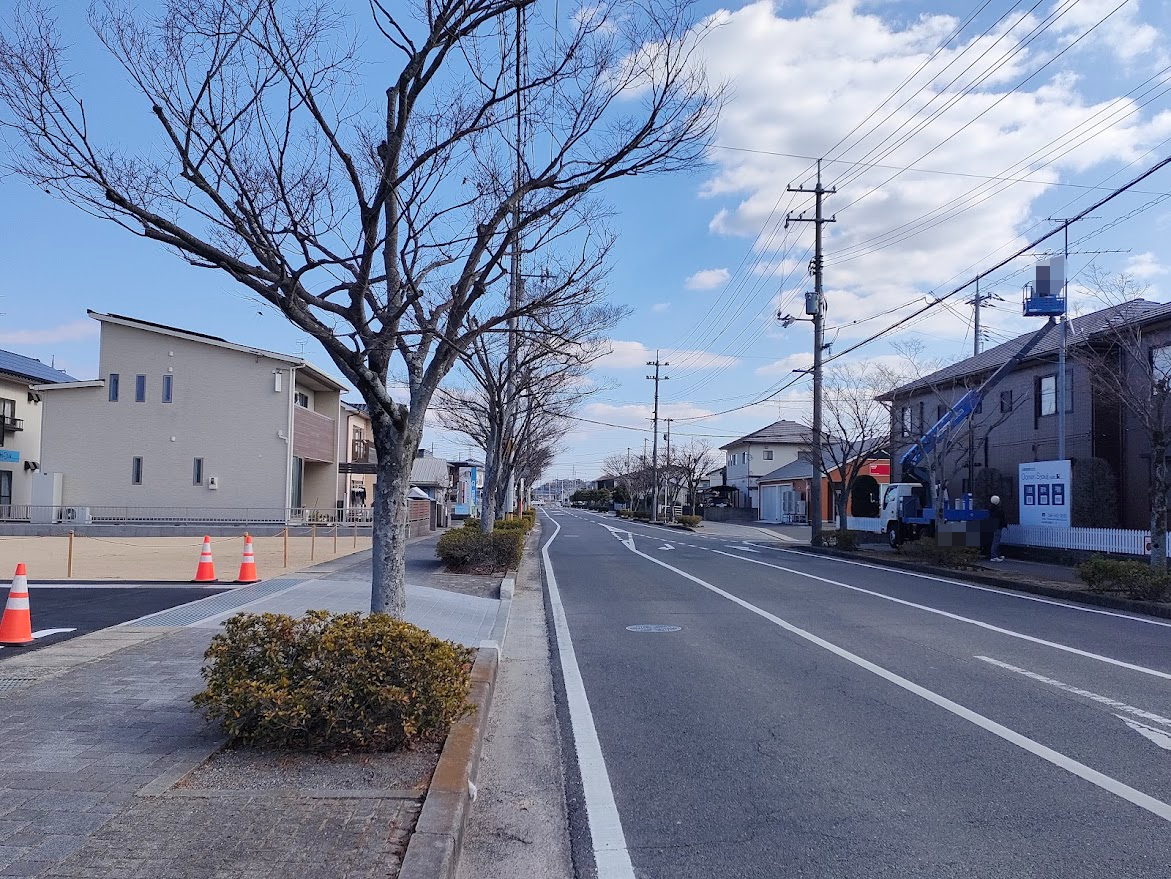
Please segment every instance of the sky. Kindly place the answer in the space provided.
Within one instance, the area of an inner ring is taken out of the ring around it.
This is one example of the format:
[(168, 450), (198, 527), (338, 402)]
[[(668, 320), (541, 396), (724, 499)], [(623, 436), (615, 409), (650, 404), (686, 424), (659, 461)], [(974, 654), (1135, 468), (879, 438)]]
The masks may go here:
[[(784, 220), (812, 210), (812, 196), (789, 190), (813, 186), (817, 157), (828, 189), (824, 246), (828, 339), (832, 356), (952, 291), (1171, 154), (1171, 60), (1167, 4), (1153, 0), (958, 0), (948, 3), (834, 1), (698, 5), (709, 29), (701, 47), (708, 75), (729, 90), (706, 165), (692, 173), (624, 180), (601, 193), (613, 209), (617, 243), (608, 280), (610, 298), (630, 308), (594, 371), (601, 390), (583, 408), (547, 478), (596, 478), (606, 456), (650, 444), (653, 387), (646, 361), (664, 360), (659, 417), (672, 419), (673, 443), (701, 437), (717, 447), (780, 418), (807, 419), (811, 392), (800, 373), (812, 360), (809, 323), (779, 324), (778, 313), (802, 317), (813, 224)], [(189, 266), (160, 248), (9, 177), (0, 180), (0, 347), (38, 358), (81, 378), (95, 378), (99, 328), (86, 309), (130, 315), (304, 357), (336, 374), (323, 349), (221, 274)], [(1160, 302), (1169, 298), (1171, 173), (1168, 166), (1069, 228), (1074, 310), (1092, 310), (1092, 299), (1079, 289), (1091, 265), (1132, 274)], [(86, 28), (79, 3), (56, 3), (83, 91), (104, 102), (105, 122), (118, 138), (132, 141), (152, 137), (150, 114)], [(895, 358), (893, 343), (921, 342), (925, 357), (954, 361), (973, 352), (971, 286), (834, 364)], [(1063, 243), (1060, 235), (981, 281), (981, 291), (996, 294), (982, 314), (986, 347), (1037, 327), (1037, 319), (1020, 317), (1020, 291), (1034, 264)], [(423, 439), (441, 457), (476, 456), (468, 439), (431, 427)], [(574, 3), (560, 0), (561, 18), (574, 14)], [(363, 4), (353, 3), (357, 27)]]

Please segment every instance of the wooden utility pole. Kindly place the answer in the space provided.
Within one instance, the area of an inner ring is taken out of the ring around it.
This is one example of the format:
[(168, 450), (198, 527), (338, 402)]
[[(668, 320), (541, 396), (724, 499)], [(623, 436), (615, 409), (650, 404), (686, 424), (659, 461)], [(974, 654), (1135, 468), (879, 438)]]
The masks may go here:
[(791, 222), (813, 222), (815, 230), (815, 254), (810, 265), (810, 273), (814, 278), (814, 291), (806, 296), (806, 313), (812, 317), (813, 329), (813, 411), (812, 440), (814, 473), (811, 481), (810, 504), (811, 545), (818, 546), (822, 545), (822, 518), (823, 514), (822, 491), (823, 456), (822, 449), (822, 375), (824, 320), (826, 305), (823, 293), (823, 224), (837, 221), (835, 217), (825, 218), (823, 214), (823, 200), (825, 195), (835, 193), (836, 189), (824, 189), (821, 180), (821, 159), (817, 163), (817, 175), (815, 188), (787, 187), (789, 192), (812, 193), (815, 197), (815, 217), (808, 218), (802, 213), (796, 216), (789, 214), (786, 218), (785, 225)]
[(658, 425), (659, 385), (661, 381), (668, 380), (669, 376), (661, 376), (660, 371), (661, 367), (669, 366), (669, 362), (660, 362), (658, 349), (656, 352), (656, 360), (647, 362), (647, 366), (654, 366), (655, 372), (653, 376), (649, 375), (645, 378), (654, 381), (653, 435), (652, 448), (652, 472), (653, 476), (652, 487), (651, 522), (657, 521), (658, 487), (659, 487), (657, 454), (658, 432)]

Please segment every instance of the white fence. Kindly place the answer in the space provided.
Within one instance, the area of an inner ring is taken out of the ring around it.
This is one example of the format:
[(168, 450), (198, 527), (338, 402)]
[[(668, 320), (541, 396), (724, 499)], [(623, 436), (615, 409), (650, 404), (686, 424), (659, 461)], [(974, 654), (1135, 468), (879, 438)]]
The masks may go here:
[(858, 531), (874, 533), (881, 533), (883, 530), (883, 523), (881, 518), (874, 518), (847, 516), (847, 525), (848, 529)]
[(1149, 554), (1150, 531), (1103, 528), (1055, 528), (1051, 527), (1010, 525), (1003, 536), (1003, 542), (1010, 545), (1042, 547), (1101, 552), (1142, 556)]

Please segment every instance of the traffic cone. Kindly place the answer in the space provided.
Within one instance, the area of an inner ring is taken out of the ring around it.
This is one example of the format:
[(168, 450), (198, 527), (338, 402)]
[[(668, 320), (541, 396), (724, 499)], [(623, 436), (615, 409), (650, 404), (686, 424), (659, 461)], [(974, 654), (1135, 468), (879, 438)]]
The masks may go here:
[(0, 643), (11, 644), (25, 644), (33, 641), (26, 571), (25, 564), (19, 563), (16, 568), (15, 574), (11, 583), (8, 597), (3, 616), (0, 620)]
[(248, 584), (258, 582), (260, 579), (257, 574), (252, 537), (246, 533), (243, 553), (243, 557), (236, 583), (241, 584)]
[(216, 582), (217, 578), (215, 573), (211, 547), (210, 536), (205, 536), (200, 556), (196, 574), (193, 582)]

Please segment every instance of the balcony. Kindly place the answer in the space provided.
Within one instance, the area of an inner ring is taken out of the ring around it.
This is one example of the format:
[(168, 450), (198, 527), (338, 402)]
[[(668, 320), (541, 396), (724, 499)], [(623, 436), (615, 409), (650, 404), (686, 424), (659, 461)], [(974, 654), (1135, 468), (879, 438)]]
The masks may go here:
[(295, 405), (293, 415), (293, 454), (307, 461), (320, 462), (333, 464), (336, 460), (338, 439), (335, 420), (326, 416), (306, 408)]
[(375, 448), (373, 442), (369, 440), (359, 439), (353, 439), (351, 447), (351, 462), (356, 463), (366, 463), (373, 464), (377, 462)]
[(24, 431), (24, 426), (23, 419), (13, 417), (6, 414), (0, 414), (0, 427), (6, 432)]

